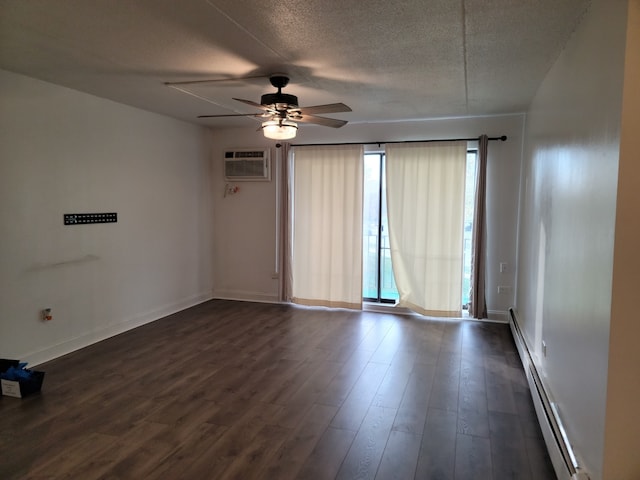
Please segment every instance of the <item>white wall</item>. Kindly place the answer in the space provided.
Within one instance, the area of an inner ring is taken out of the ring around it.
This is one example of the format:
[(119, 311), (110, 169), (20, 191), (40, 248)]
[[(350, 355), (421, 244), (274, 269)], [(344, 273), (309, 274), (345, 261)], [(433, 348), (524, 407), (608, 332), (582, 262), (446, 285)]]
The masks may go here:
[[(209, 130), (5, 71), (0, 73), (0, 357), (24, 359), (34, 365), (211, 297), (211, 253), (210, 143)], [(74, 226), (63, 226), (63, 213), (118, 212), (118, 223)], [(46, 323), (40, 319), (41, 308), (52, 307), (54, 320)]]
[[(559, 58), (542, 83), (527, 116), (526, 124), (517, 303), (519, 317), (529, 348), (535, 352), (537, 365), (554, 400), (582, 465), (594, 479), (602, 479), (608, 358), (615, 219), (626, 17), (626, 0), (595, 1)], [(546, 342), (546, 357), (541, 347)]]
[[(491, 317), (506, 321), (506, 311), (513, 305), (514, 293), (497, 295), (497, 285), (515, 287), (516, 241), (523, 120), (521, 115), (449, 119), (381, 124), (349, 124), (339, 130), (313, 126), (302, 126), (294, 143), (360, 142), (371, 143), (386, 141), (476, 137), (483, 133), (493, 136), (508, 135), (508, 142), (490, 142), (488, 166), (488, 220), (489, 224), (488, 305)], [(275, 142), (266, 140), (255, 128), (218, 130), (213, 133), (213, 159), (214, 224), (216, 233), (214, 241), (214, 295), (218, 297), (266, 301), (278, 301), (278, 280), (273, 278), (276, 266), (276, 182), (236, 182), (240, 189), (237, 194), (224, 198), (223, 153), (225, 149), (271, 147), (272, 159), (276, 154)], [(499, 262), (506, 262), (510, 268), (504, 273), (499, 273)]]

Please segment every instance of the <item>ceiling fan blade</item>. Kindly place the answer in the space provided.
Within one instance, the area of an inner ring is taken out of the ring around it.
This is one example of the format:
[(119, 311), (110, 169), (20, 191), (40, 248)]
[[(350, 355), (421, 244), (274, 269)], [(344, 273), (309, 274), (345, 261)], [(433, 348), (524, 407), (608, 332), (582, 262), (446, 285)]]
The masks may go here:
[(270, 114), (266, 113), (258, 113), (254, 114), (230, 114), (208, 115), (200, 115), (196, 118), (213, 118), (234, 117), (259, 117), (266, 118), (271, 116)]
[(237, 98), (232, 99), (241, 102), (259, 109), (267, 111), (271, 111), (271, 109), (267, 106), (265, 106), (250, 100), (241, 99)]
[(332, 104), (320, 105), (296, 108), (291, 110), (299, 111), (302, 114), (308, 114), (312, 115), (324, 113), (333, 113), (350, 112), (353, 110), (343, 103), (334, 103)]
[(304, 114), (290, 117), (294, 122), (308, 123), (315, 124), (323, 126), (335, 128), (339, 128), (343, 126), (348, 123), (347, 121), (317, 116), (313, 115), (308, 115)]

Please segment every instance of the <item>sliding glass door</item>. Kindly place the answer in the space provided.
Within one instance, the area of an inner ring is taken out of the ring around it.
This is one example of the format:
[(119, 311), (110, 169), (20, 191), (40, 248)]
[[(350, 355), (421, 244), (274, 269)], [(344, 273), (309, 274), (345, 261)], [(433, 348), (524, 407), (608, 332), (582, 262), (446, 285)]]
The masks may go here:
[(465, 311), (469, 309), (471, 286), (471, 264), (472, 242), (473, 222), (475, 210), (476, 166), (477, 154), (477, 150), (468, 150), (467, 155), (465, 190), (464, 221), (463, 242), (463, 273), (462, 296), (462, 306)]
[[(363, 301), (383, 303), (395, 303), (399, 297), (394, 280), (389, 245), (386, 205), (386, 189), (384, 171), (385, 154), (381, 152), (364, 154), (363, 249)], [(463, 236), (464, 240), (463, 255), (462, 296), (462, 309), (468, 308), (470, 290), (471, 248), (473, 224), (477, 150), (468, 150), (467, 155)]]
[(384, 153), (366, 153), (364, 157), (364, 176), (363, 249), (363, 299), (366, 301), (384, 303), (394, 303), (399, 299), (393, 276), (389, 244), (386, 205), (386, 190), (384, 172)]

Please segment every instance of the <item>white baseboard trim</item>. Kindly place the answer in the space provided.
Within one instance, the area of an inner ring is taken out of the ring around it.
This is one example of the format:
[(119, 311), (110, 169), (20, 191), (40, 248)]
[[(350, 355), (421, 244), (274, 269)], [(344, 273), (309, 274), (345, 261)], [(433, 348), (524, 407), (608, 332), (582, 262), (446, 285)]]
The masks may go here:
[(114, 336), (143, 325), (160, 319), (209, 300), (213, 297), (208, 291), (207, 293), (195, 295), (134, 316), (121, 322), (90, 332), (84, 334), (38, 351), (32, 352), (19, 356), (20, 360), (28, 363), (29, 368), (46, 362)]
[(261, 303), (282, 303), (277, 294), (268, 294), (260, 292), (241, 291), (233, 290), (213, 290), (213, 298), (216, 299), (226, 300), (245, 301)]
[(496, 310), (488, 310), (487, 315), (488, 315), (488, 319), (487, 320), (496, 322), (501, 323), (509, 323), (510, 318), (509, 313), (508, 311)]

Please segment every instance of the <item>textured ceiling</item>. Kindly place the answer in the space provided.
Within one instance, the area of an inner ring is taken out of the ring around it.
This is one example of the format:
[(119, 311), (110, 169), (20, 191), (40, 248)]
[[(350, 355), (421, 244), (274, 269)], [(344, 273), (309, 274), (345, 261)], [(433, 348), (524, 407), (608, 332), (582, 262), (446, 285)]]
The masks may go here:
[[(292, 78), (284, 93), (297, 95), (302, 106), (340, 102), (350, 105), (354, 112), (328, 115), (354, 122), (379, 122), (454, 116), (502, 114), (524, 111), (546, 73), (588, 7), (589, 0), (134, 0), (0, 0), (0, 68), (13, 71), (158, 113), (211, 126), (254, 126), (254, 118), (196, 119), (199, 114), (257, 113), (252, 107), (233, 100), (232, 96), (259, 102), (261, 94), (275, 91), (266, 77), (273, 72), (284, 72)], [(171, 89), (165, 82), (215, 80)]]

